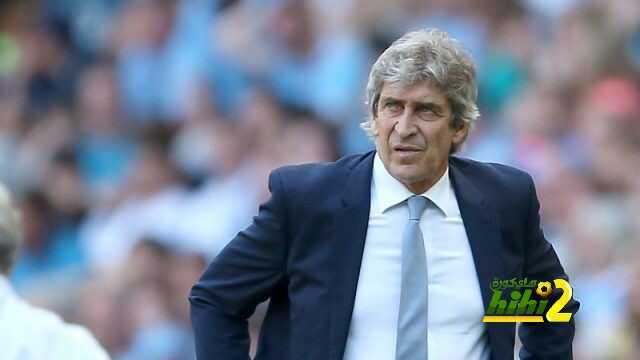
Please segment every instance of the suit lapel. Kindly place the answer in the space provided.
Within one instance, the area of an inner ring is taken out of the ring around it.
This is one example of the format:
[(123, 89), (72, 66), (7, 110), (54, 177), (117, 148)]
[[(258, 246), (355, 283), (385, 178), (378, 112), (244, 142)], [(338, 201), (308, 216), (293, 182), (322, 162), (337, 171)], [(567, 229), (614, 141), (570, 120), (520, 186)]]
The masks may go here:
[(491, 298), (490, 283), (493, 278), (502, 276), (504, 272), (501, 254), (503, 254), (500, 226), (496, 212), (491, 205), (487, 202), (482, 194), (473, 182), (470, 175), (464, 171), (465, 165), (454, 161), (450, 161), (450, 169), (451, 179), (458, 202), (469, 242), (472, 252), (485, 306), (489, 303)]
[(364, 156), (362, 160), (346, 171), (345, 178), (344, 189), (341, 201), (333, 219), (335, 246), (335, 255), (332, 260), (334, 265), (332, 270), (334, 274), (332, 283), (331, 326), (330, 332), (331, 342), (331, 358), (337, 360), (342, 359), (345, 350), (355, 298), (369, 218), (372, 173), (374, 156), (375, 152), (370, 152)]

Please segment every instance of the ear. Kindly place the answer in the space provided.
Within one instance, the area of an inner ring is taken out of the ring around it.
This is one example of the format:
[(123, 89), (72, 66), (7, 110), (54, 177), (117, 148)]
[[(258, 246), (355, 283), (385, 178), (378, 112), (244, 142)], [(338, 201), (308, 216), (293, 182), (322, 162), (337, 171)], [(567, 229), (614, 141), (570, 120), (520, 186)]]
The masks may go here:
[(453, 135), (452, 142), (455, 144), (459, 144), (463, 142), (465, 142), (464, 141), (468, 135), (470, 126), (469, 122), (464, 121), (462, 125), (455, 129), (453, 129), (454, 133)]
[(378, 129), (377, 114), (374, 114), (370, 119), (370, 127), (372, 132), (374, 136), (377, 136), (378, 134)]

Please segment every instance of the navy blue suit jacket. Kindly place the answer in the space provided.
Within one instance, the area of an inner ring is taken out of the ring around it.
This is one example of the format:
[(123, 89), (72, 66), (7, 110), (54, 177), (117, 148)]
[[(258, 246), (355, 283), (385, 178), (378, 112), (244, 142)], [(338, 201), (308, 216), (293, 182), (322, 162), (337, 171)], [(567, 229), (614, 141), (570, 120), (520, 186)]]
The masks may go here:
[[(336, 162), (283, 167), (273, 171), (269, 177), (270, 199), (261, 206), (251, 225), (235, 237), (214, 260), (192, 289), (190, 296), (192, 323), (194, 327), (198, 359), (247, 360), (249, 344), (247, 320), (259, 302), (270, 299), (260, 336), (256, 360), (337, 360), (343, 357), (350, 324), (369, 217), (371, 182), (374, 152), (346, 157)], [(451, 156), (450, 174), (473, 255), (485, 307), (489, 304), (491, 296), (490, 283), (494, 278), (507, 279), (518, 277), (533, 279), (567, 278), (554, 250), (544, 237), (539, 224), (539, 204), (531, 177), (526, 173), (508, 166), (478, 162)], [(564, 324), (523, 324), (519, 334), (523, 347), (520, 357), (530, 359), (570, 359), (574, 328), (573, 322)], [(487, 330), (492, 359), (513, 359), (515, 324), (487, 323)], [(580, 305), (573, 299), (564, 309), (575, 313)]]

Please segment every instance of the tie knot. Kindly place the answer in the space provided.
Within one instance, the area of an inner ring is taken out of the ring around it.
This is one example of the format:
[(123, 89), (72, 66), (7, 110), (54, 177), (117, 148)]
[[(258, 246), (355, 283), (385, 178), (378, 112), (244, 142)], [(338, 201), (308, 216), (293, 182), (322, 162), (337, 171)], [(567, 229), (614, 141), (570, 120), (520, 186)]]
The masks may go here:
[(410, 197), (407, 201), (408, 206), (409, 210), (409, 220), (419, 220), (426, 207), (428, 203), (428, 199), (422, 196), (417, 196), (415, 195)]

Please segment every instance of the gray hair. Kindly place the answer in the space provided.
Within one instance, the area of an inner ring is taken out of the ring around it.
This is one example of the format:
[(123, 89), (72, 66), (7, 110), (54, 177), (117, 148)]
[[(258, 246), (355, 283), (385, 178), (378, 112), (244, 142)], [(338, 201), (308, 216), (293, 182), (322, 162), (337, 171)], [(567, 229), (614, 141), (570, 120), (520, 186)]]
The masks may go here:
[[(446, 94), (452, 109), (452, 128), (458, 128), (467, 123), (471, 126), (479, 116), (479, 111), (476, 103), (477, 93), (475, 66), (470, 56), (458, 41), (448, 36), (445, 32), (435, 29), (426, 29), (407, 33), (397, 40), (381, 54), (372, 67), (369, 76), (366, 92), (366, 102), (369, 114), (367, 120), (360, 125), (372, 139), (376, 134), (373, 128), (373, 122), (376, 116), (381, 92), (385, 82), (392, 83), (398, 83), (409, 86), (422, 82), (427, 82), (437, 87)], [(459, 144), (455, 144), (451, 152), (457, 152), (464, 141)]]
[(0, 183), (0, 273), (8, 273), (15, 262), (22, 240), (21, 224), (19, 212), (13, 207), (11, 199), (10, 193), (4, 185)]

